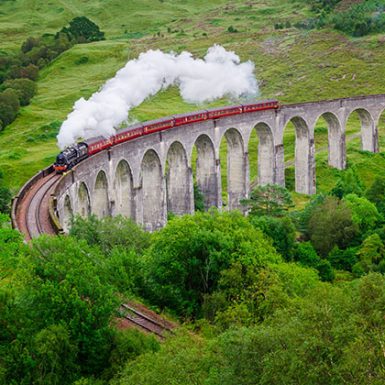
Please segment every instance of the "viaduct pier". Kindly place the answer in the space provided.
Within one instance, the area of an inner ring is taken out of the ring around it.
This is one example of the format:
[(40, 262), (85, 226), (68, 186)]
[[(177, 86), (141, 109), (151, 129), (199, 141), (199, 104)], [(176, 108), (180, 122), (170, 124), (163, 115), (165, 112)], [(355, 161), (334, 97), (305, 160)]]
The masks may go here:
[[(255, 130), (259, 138), (258, 153), (258, 184), (285, 184), (285, 172), (283, 134), (288, 123), (292, 122), (295, 128), (295, 189), (297, 193), (312, 194), (316, 193), (315, 153), (314, 130), (317, 122), (322, 116), (328, 125), (328, 164), (340, 170), (346, 168), (346, 150), (345, 135), (347, 122), (352, 112), (357, 112), (361, 122), (361, 149), (372, 152), (378, 152), (378, 121), (385, 108), (385, 94), (381, 94), (287, 105), (283, 105), (278, 109), (231, 116), (177, 127), (138, 138), (112, 147), (84, 160), (57, 181), (50, 197), (51, 221), (67, 232), (72, 215), (87, 216), (94, 213), (97, 217), (121, 215), (128, 216), (148, 230), (154, 230), (165, 225), (168, 211), (178, 215), (194, 212), (193, 163), (193, 147), (197, 152), (195, 179), (204, 197), (205, 207), (222, 207), (221, 165), (219, 154), (221, 141), (225, 138), (227, 142), (227, 189), (229, 209), (240, 209), (240, 199), (247, 197), (250, 189), (249, 161), (248, 146), (251, 134)], [(16, 219), (22, 200), (13, 206), (13, 215)]]

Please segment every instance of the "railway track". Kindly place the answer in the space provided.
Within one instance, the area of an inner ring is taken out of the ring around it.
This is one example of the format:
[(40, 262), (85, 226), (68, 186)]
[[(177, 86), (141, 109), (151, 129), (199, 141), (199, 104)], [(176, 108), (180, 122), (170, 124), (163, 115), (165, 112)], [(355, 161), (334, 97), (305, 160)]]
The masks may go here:
[(26, 185), (24, 193), (22, 197), (18, 197), (18, 201), (16, 206), (15, 213), (16, 228), (24, 235), (26, 242), (44, 233), (54, 235), (56, 231), (51, 223), (49, 213), (49, 202), (50, 196), (59, 180), (60, 176), (53, 172), (50, 172), (45, 175), (43, 174), (41, 178)]
[(129, 322), (130, 325), (138, 329), (148, 333), (152, 333), (161, 339), (164, 339), (168, 333), (173, 333), (173, 329), (175, 328), (175, 325), (152, 312), (147, 309), (146, 314), (144, 311), (140, 310), (131, 304), (122, 304), (120, 308), (120, 316)]

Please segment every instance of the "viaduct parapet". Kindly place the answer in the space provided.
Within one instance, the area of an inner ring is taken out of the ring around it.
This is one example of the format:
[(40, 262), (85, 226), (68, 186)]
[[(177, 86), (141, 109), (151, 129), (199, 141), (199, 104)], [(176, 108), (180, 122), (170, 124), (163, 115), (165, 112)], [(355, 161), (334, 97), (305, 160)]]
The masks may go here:
[(323, 116), (328, 126), (328, 160), (330, 166), (340, 169), (346, 168), (346, 150), (345, 137), (346, 125), (350, 115), (356, 111), (360, 117), (362, 150), (378, 153), (378, 121), (385, 107), (385, 94), (288, 105), (284, 105), (279, 109), (238, 115), (177, 127), (120, 144), (84, 160), (62, 178), (55, 191), (57, 202), (57, 214), (63, 228), (67, 231), (72, 215), (78, 214), (84, 217), (92, 213), (99, 217), (121, 214), (130, 217), (150, 231), (159, 228), (166, 223), (167, 211), (178, 215), (194, 212), (193, 164), (193, 147), (197, 150), (195, 179), (204, 197), (205, 206), (222, 208), (221, 165), (219, 155), (221, 141), (224, 137), (227, 142), (227, 188), (229, 209), (241, 209), (239, 200), (248, 196), (250, 185), (248, 144), (252, 131), (256, 130), (259, 139), (258, 156), (258, 183), (262, 185), (270, 183), (285, 185), (285, 168), (283, 138), (284, 130), (289, 122), (293, 123), (296, 131), (295, 150), (295, 191), (305, 194), (315, 194), (315, 157), (314, 128), (319, 118)]

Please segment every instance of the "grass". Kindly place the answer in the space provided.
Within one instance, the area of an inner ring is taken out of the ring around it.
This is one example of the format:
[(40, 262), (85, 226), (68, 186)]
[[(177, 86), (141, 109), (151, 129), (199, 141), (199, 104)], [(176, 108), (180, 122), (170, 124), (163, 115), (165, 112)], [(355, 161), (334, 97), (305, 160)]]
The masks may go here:
[[(115, 0), (95, 0), (87, 2), (81, 0), (38, 2), (31, 0), (3, 1), (0, 6), (0, 34), (3, 51), (14, 52), (27, 37), (56, 32), (75, 16), (85, 15), (97, 23), (106, 34), (106, 41), (72, 47), (41, 72), (38, 82), (38, 91), (30, 106), (22, 108), (17, 120), (0, 134), (0, 167), (14, 192), (34, 173), (51, 162), (58, 151), (55, 140), (59, 125), (71, 110), (74, 102), (81, 97), (87, 98), (131, 58), (150, 48), (178, 51), (188, 50), (197, 55), (203, 55), (210, 46), (217, 43), (237, 52), (243, 60), (253, 60), (256, 74), (259, 80), (262, 98), (277, 98), (285, 103), (342, 97), (383, 92), (385, 75), (385, 51), (382, 36), (370, 36), (354, 40), (331, 30), (304, 31), (293, 28), (274, 30), (274, 23), (289, 21), (293, 24), (309, 16), (309, 11), (302, 2), (273, 0), (256, 1), (224, 0), (204, 1), (200, 0), (174, 1), (135, 0), (127, 2)], [(153, 97), (132, 111), (132, 119), (146, 120), (203, 107), (188, 105), (182, 101), (176, 88), (172, 88)], [(381, 154), (375, 155), (360, 152), (357, 142), (348, 143), (348, 163), (355, 166), (366, 183), (385, 170), (385, 161)], [(334, 184), (339, 172), (327, 167), (327, 152), (322, 152), (317, 155), (317, 189), (324, 191)], [(289, 124), (285, 131), (285, 160), (293, 159), (295, 129)], [(249, 147), (251, 178), (257, 176), (257, 137), (253, 134)], [(327, 146), (326, 123), (321, 121), (316, 129), (316, 148)], [(221, 150), (222, 182), (224, 192), (226, 188), (225, 148)], [(288, 186), (293, 185), (294, 171), (288, 168)], [(239, 32), (227, 33), (228, 26), (233, 26)], [(379, 144), (385, 146), (385, 130)], [(226, 104), (227, 100), (220, 100), (213, 105)], [(356, 124), (352, 123), (352, 131), (357, 130)]]

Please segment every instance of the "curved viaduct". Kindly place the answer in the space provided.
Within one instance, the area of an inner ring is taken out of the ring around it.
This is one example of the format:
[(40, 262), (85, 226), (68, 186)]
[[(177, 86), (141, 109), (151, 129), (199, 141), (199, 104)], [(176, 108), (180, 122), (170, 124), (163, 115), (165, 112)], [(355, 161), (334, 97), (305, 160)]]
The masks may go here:
[(227, 155), (228, 205), (230, 209), (240, 208), (239, 200), (247, 196), (250, 188), (248, 151), (248, 144), (252, 131), (256, 130), (259, 138), (258, 159), (258, 184), (276, 183), (284, 186), (284, 157), (283, 134), (287, 124), (292, 121), (296, 130), (295, 155), (295, 190), (300, 193), (315, 194), (315, 156), (314, 129), (318, 118), (323, 117), (328, 125), (328, 153), (329, 165), (338, 169), (345, 169), (346, 163), (345, 128), (350, 115), (356, 110), (361, 120), (362, 150), (378, 152), (378, 120), (385, 107), (385, 94), (281, 106), (280, 110), (271, 110), (239, 115), (177, 127), (120, 144), (86, 159), (61, 178), (55, 189), (56, 201), (56, 213), (64, 230), (68, 230), (70, 218), (74, 214), (86, 216), (92, 213), (99, 217), (122, 214), (130, 217), (150, 231), (165, 225), (168, 210), (176, 214), (192, 213), (194, 209), (192, 161), (193, 146), (197, 148), (196, 181), (203, 194), (206, 207), (222, 207), (221, 169), (219, 151), (221, 140), (225, 137), (227, 141)]

